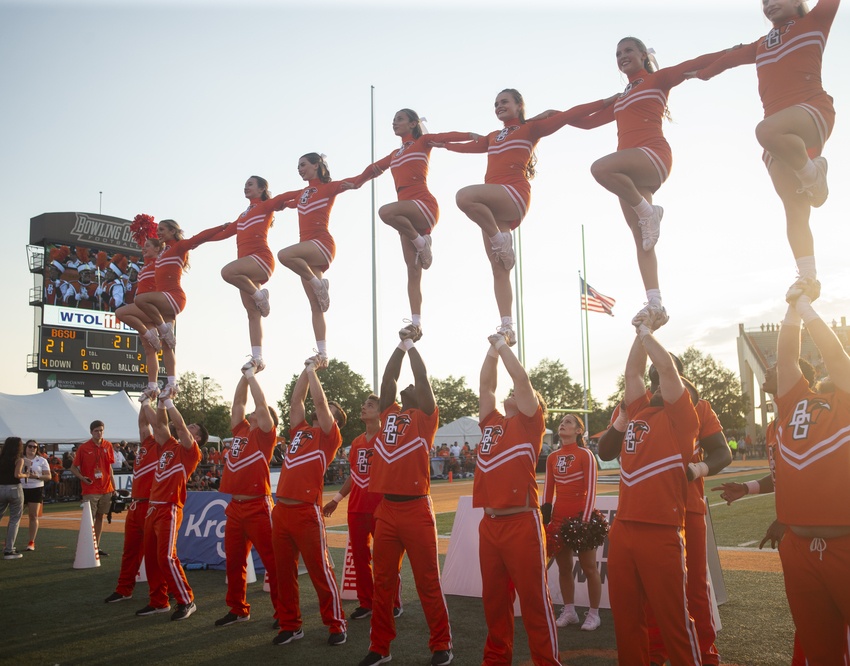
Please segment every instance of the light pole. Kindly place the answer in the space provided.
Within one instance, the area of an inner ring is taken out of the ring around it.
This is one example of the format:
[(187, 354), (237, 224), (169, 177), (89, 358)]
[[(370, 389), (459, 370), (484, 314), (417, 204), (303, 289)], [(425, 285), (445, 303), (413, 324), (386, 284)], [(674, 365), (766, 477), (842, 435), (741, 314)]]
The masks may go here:
[(205, 416), (206, 413), (205, 394), (206, 383), (211, 378), (208, 376), (202, 376), (202, 412)]

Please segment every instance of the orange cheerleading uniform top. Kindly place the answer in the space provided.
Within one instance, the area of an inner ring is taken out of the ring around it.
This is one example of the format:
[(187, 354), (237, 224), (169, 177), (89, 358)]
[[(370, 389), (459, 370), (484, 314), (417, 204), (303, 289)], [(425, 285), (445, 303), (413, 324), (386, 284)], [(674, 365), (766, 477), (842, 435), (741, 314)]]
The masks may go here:
[(201, 232), (191, 238), (175, 241), (170, 245), (166, 246), (157, 259), (155, 265), (155, 281), (159, 292), (182, 292), (181, 283), (182, 274), (187, 261), (189, 251), (208, 241), (214, 240), (216, 235), (222, 231), (222, 226), (220, 225)]
[(483, 437), (478, 445), (476, 468), (473, 485), (473, 506), (500, 509), (529, 506), (535, 509), (539, 507), (536, 473), (536, 463), (541, 450), (545, 431), (545, 423), (540, 405), (531, 417), (521, 413), (507, 418), (496, 409), (479, 422)]
[(382, 494), (369, 491), (372, 463), (374, 459), (374, 449), (378, 434), (367, 440), (365, 433), (356, 437), (352, 442), (349, 453), (350, 477), (352, 481), (351, 491), (349, 495), (348, 508), (348, 513), (373, 513), (382, 499)]
[(796, 16), (773, 28), (767, 35), (752, 43), (730, 51), (721, 58), (698, 72), (699, 78), (706, 80), (730, 68), (746, 64), (755, 64), (759, 83), (759, 94), (763, 104), (765, 117), (792, 106), (804, 103), (824, 103), (828, 108), (832, 109), (832, 99), (823, 90), (821, 77), (822, 57), (831, 26), (839, 5), (839, 0), (819, 0), (816, 6), (802, 18)]
[(403, 411), (398, 403), (392, 403), (381, 415), (382, 429), (375, 442), (369, 490), (376, 493), (416, 496), (430, 494), (430, 452), (439, 422), (439, 409), (435, 407), (434, 412), (430, 415), (417, 408), (413, 408)]
[(156, 260), (153, 260), (145, 263), (138, 275), (135, 295), (157, 291), (157, 285), (155, 275)]
[(325, 434), (319, 426), (313, 427), (303, 421), (290, 430), (290, 443), (286, 448), (276, 493), (278, 499), (283, 497), (312, 504), (319, 504), (322, 496), (325, 470), (333, 459), (342, 442), (342, 438), (338, 425), (334, 423), (329, 433)]
[(668, 104), (668, 97), (670, 90), (685, 80), (685, 73), (697, 70), (715, 61), (723, 55), (722, 51), (704, 55), (677, 65), (660, 69), (652, 73), (642, 69), (630, 76), (628, 85), (615, 103), (588, 117), (579, 119), (569, 124), (584, 129), (592, 129), (616, 120), (618, 135), (618, 150), (646, 147), (656, 149), (661, 156), (670, 155), (670, 149), (662, 131), (662, 120)]
[(664, 403), (663, 407), (653, 407), (645, 394), (627, 406), (630, 419), (625, 435), (621, 455), (620, 493), (617, 518), (630, 521), (684, 527), (687, 490), (685, 466), (693, 456), (694, 445), (699, 429), (699, 422), (688, 391), (684, 390), (676, 403)]
[(553, 520), (573, 518), (580, 513), (582, 522), (588, 522), (595, 507), (596, 498), (597, 464), (596, 458), (590, 450), (573, 442), (551, 452), (546, 461), (546, 473), (544, 485), (544, 503), (552, 503), (556, 497), (553, 512)]
[[(723, 431), (722, 426), (716, 414), (708, 401), (700, 399), (695, 407), (699, 423), (699, 434), (694, 447), (693, 456), (689, 462), (697, 463), (703, 460), (703, 451), (698, 441)], [(687, 511), (702, 514), (706, 514), (706, 507), (704, 494), (705, 478), (701, 477), (688, 484)]]
[(187, 491), (187, 482), (201, 460), (202, 455), (197, 443), (193, 441), (192, 448), (183, 447), (175, 437), (170, 437), (161, 447), (159, 459), (155, 471), (149, 499), (154, 503), (172, 503), (182, 507), (185, 503)]
[(161, 451), (159, 445), (152, 436), (148, 436), (141, 444), (133, 463), (132, 495), (134, 499), (149, 499), (156, 469), (158, 465)]
[(111, 469), (114, 462), (114, 452), (112, 444), (104, 439), (99, 447), (91, 439), (79, 446), (74, 457), (73, 464), (78, 467), (82, 476), (90, 478), (92, 482), (90, 485), (82, 482), (82, 494), (86, 495), (93, 494), (105, 494), (112, 493), (114, 489), (112, 481)]
[(251, 430), (248, 420), (243, 420), (232, 429), (233, 439), (231, 446), (226, 452), (220, 486), (220, 492), (238, 495), (258, 496), (271, 494), (269, 471), (269, 464), (277, 437), (275, 429), (265, 432), (258, 427)]
[(775, 486), (777, 519), (787, 525), (810, 526), (820, 525), (835, 526), (850, 526), (850, 484), (846, 475), (850, 467), (850, 394), (839, 389), (829, 393), (816, 393), (809, 388), (807, 381), (802, 375), (793, 388), (776, 399), (778, 417), (775, 467), (776, 481)]

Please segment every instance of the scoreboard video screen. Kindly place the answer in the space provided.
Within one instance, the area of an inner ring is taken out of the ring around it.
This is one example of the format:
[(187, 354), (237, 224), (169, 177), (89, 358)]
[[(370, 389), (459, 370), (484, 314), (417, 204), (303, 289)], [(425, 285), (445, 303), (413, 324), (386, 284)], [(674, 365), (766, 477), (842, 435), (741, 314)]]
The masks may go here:
[(100, 331), (42, 326), (39, 353), (40, 369), (47, 370), (81, 373), (119, 374), (147, 374), (147, 366), (144, 352), (138, 334), (115, 333)]

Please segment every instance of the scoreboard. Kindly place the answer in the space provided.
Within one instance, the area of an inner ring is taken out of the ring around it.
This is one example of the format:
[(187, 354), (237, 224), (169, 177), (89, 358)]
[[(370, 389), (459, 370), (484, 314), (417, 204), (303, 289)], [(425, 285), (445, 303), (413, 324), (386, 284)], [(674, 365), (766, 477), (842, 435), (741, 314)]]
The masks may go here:
[[(148, 369), (144, 350), (137, 334), (96, 330), (90, 330), (43, 325), (41, 331), (39, 354), (39, 370), (45, 371), (121, 375), (146, 375)], [(158, 355), (161, 361), (161, 351)]]

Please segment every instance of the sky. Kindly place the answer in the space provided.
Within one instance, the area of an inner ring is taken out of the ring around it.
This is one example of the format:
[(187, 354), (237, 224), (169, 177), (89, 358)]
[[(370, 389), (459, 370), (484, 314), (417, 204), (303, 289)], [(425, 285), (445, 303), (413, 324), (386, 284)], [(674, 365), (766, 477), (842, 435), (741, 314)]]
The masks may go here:
[[(646, 41), (662, 67), (758, 38), (770, 29), (757, 1), (717, 0), (708, 4), (675, 1), (511, 2), (464, 0), (421, 3), (312, 1), (57, 2), (0, 0), (0, 219), (10, 280), (0, 291), (0, 307), (8, 318), (3, 336), (0, 393), (35, 393), (37, 376), (26, 372), (27, 357), (37, 344), (28, 294), (34, 283), (26, 262), (30, 218), (49, 211), (99, 212), (131, 220), (139, 212), (178, 220), (188, 234), (235, 219), (245, 208), (243, 183), (253, 173), (269, 179), (273, 194), (303, 187), (295, 166), (304, 152), (324, 152), (335, 180), (359, 174), (372, 160), (373, 123), (376, 160), (399, 146), (389, 124), (399, 108), (417, 109), (431, 132), (468, 131), (485, 134), (500, 127), (492, 109), (497, 92), (511, 86), (523, 93), (528, 115), (596, 100), (623, 90), (626, 82), (615, 65), (617, 40), (631, 34)], [(688, 81), (671, 91), (669, 103), (673, 119), (663, 130), (673, 149), (674, 169), (654, 201), (665, 208), (658, 254), (662, 294), (671, 320), (656, 336), (673, 352), (692, 345), (737, 371), (737, 325), (753, 328), (783, 318), (785, 291), (796, 275), (785, 237), (783, 212), (760, 158), (754, 130), (762, 115), (753, 66), (728, 71), (710, 82)], [(629, 321), (645, 300), (631, 240), (616, 199), (593, 180), (589, 166), (616, 148), (616, 129), (612, 124), (589, 132), (567, 127), (540, 142), (530, 211), (522, 226), (526, 366), (546, 358), (562, 360), (575, 381), (582, 382), (582, 343), (578, 280), (584, 234), (588, 284), (617, 300), (614, 317), (590, 313), (590, 388), (602, 402), (614, 391), (635, 332)], [(429, 184), (442, 209), (433, 237), (434, 264), (424, 275), (423, 338), (417, 345), (432, 377), (463, 376), (475, 390), (489, 335), (500, 324), (479, 229), (453, 204), (457, 189), (483, 181), (487, 157), (433, 150)], [(338, 254), (329, 271), (328, 352), (373, 382), (371, 256), (373, 209), (396, 199), (388, 173), (369, 186), (339, 195), (330, 220)], [(246, 317), (236, 289), (220, 280), (220, 268), (237, 256), (234, 240), (205, 245), (192, 253), (183, 284), (189, 304), (178, 320), (178, 369), (213, 378), (229, 401), (249, 351)], [(850, 84), (835, 45), (850, 43), (850, 18), (843, 8), (834, 22), (822, 70), (825, 88), (835, 99), (838, 121), (824, 154), (829, 159), (830, 199), (811, 216), (823, 294), (817, 308), (827, 322), (849, 314), (847, 234), (850, 133), (843, 111), (850, 103)], [(279, 264), (269, 283), (272, 313), (264, 322), (266, 370), (259, 376), (270, 401), (276, 402), (314, 348), (308, 302), (295, 275)], [(406, 275), (397, 233), (376, 219), (378, 364), (380, 375), (407, 316)], [(297, 242), (297, 218), (292, 210), (279, 213), (268, 238), (273, 252)], [(503, 372), (499, 391), (509, 388)]]

